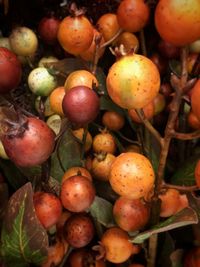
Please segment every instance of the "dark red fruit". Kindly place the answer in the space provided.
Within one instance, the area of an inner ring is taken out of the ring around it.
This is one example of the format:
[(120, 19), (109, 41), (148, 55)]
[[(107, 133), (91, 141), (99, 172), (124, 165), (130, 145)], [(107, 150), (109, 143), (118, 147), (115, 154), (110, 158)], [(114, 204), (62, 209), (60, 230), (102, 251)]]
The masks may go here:
[(58, 28), (60, 24), (60, 20), (55, 17), (51, 16), (53, 17), (44, 17), (39, 23), (38, 28), (38, 32), (41, 38), (45, 43), (50, 44), (55, 44), (57, 40), (57, 36)]
[(158, 45), (158, 49), (159, 51), (162, 55), (163, 56), (168, 59), (178, 58), (180, 54), (180, 48), (166, 41), (162, 40), (161, 39)]
[(33, 201), (36, 214), (39, 220), (43, 226), (47, 229), (51, 227), (57, 223), (61, 215), (62, 211), (62, 206), (60, 201), (59, 198), (54, 195), (50, 193), (40, 192), (36, 192), (33, 197)]
[(11, 126), (7, 132), (6, 132), (2, 138), (2, 142), (7, 155), (16, 165), (23, 167), (29, 167), (41, 164), (47, 160), (53, 151), (55, 143), (55, 135), (53, 131), (48, 127), (46, 123), (41, 120), (37, 118), (30, 117), (25, 120), (24, 124), (18, 124)]
[(22, 73), (21, 64), (19, 60), (15, 54), (8, 49), (6, 48), (0, 47), (0, 93), (7, 93), (11, 90), (16, 88), (20, 82)]
[(88, 87), (84, 86), (76, 86), (71, 89), (67, 92), (66, 93), (63, 99), (62, 105), (63, 111), (66, 116), (70, 121), (79, 125), (84, 125), (94, 120), (96, 117), (99, 111), (99, 104), (100, 106), (99, 98), (95, 92), (96, 91), (94, 91)]
[(86, 246), (88, 244), (89, 244), (93, 237), (95, 232), (94, 225), (91, 219), (88, 215), (84, 214), (74, 214), (69, 218), (64, 226), (64, 236), (66, 240), (69, 244), (70, 245), (76, 248), (78, 248)]
[(89, 208), (93, 201), (95, 197), (95, 191), (94, 186), (93, 186), (91, 181), (86, 177), (80, 175), (76, 175), (70, 177), (63, 182), (61, 188), (61, 196), (60, 196), (63, 206), (70, 211), (75, 212), (80, 212), (84, 211)]

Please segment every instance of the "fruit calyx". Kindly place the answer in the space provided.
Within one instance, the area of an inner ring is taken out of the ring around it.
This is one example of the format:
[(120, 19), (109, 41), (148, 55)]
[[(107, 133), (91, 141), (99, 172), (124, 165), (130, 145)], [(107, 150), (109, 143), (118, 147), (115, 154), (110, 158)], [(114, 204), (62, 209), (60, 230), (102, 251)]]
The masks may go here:
[(104, 161), (107, 155), (107, 152), (101, 151), (103, 152), (98, 153), (94, 153), (95, 158), (99, 161), (98, 162)]
[(106, 250), (101, 241), (100, 242), (99, 240), (98, 245), (93, 246), (92, 249), (93, 250), (96, 252), (97, 252), (96, 259), (97, 260), (105, 259), (106, 251)]
[(70, 16), (73, 17), (79, 17), (85, 15), (86, 11), (87, 10), (83, 7), (79, 9), (78, 10), (77, 6), (75, 2), (73, 2), (70, 7), (69, 10)]
[(135, 52), (135, 48), (130, 50), (131, 51), (127, 51), (122, 43), (119, 47), (115, 47), (114, 49), (110, 47), (111, 48), (109, 48), (111, 52), (116, 58), (116, 60), (117, 60), (125, 56), (129, 56), (134, 55)]

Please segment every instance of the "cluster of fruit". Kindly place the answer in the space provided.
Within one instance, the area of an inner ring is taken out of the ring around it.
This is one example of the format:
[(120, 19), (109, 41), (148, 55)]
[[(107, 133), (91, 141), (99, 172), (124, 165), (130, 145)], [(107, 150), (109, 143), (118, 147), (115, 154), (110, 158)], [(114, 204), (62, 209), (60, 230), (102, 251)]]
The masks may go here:
[[(142, 247), (130, 242), (131, 235), (135, 235), (148, 227), (152, 206), (151, 200), (156, 197), (161, 201), (159, 214), (161, 218), (169, 217), (189, 206), (187, 195), (173, 188), (163, 188), (158, 192), (154, 192), (156, 176), (155, 170), (140, 140), (131, 140), (122, 134), (131, 131), (125, 126), (129, 123), (136, 133), (142, 124), (147, 124), (154, 117), (153, 125), (157, 127), (158, 120), (162, 126), (166, 126), (166, 119), (173, 110), (171, 102), (175, 91), (166, 78), (170, 59), (180, 60), (181, 47), (188, 45), (190, 53), (186, 63), (187, 72), (192, 76), (196, 75), (200, 50), (200, 0), (179, 1), (175, 0), (161, 0), (151, 9), (148, 1), (138, 0), (121, 0), (115, 13), (106, 13), (99, 17), (95, 26), (86, 16), (85, 9), (78, 9), (74, 2), (69, 8), (69, 15), (61, 19), (54, 16), (42, 18), (38, 23), (37, 34), (31, 29), (25, 26), (14, 27), (9, 36), (0, 38), (0, 92), (3, 99), (1, 107), (0, 156), (13, 162), (19, 168), (30, 168), (40, 165), (50, 168), (48, 163), (52, 155), (59, 147), (61, 139), (67, 128), (83, 151), (82, 166), (74, 166), (64, 170), (57, 194), (44, 190), (44, 183), (39, 183), (39, 190), (33, 193), (33, 202), (36, 216), (50, 236), (54, 235), (54, 243), (48, 247), (48, 256), (44, 262), (40, 263), (42, 267), (58, 266), (69, 253), (66, 266), (76, 267), (87, 266), (105, 267), (111, 263), (116, 264), (124, 263), (130, 267), (143, 267), (147, 259), (138, 260), (141, 264), (135, 262), (134, 254), (143, 254)], [(103, 228), (103, 232), (99, 234), (95, 219), (90, 213), (90, 209), (98, 195), (95, 180), (106, 184), (116, 195), (113, 201), (112, 216), (115, 222), (111, 227)], [(187, 119), (189, 128), (200, 130), (200, 111), (199, 107), (200, 83), (199, 79), (189, 88), (184, 88), (183, 99), (188, 103)], [(150, 23), (152, 12), (154, 16), (154, 26), (161, 38), (156, 46), (159, 52), (155, 51), (149, 56), (145, 55), (143, 29)], [(23, 81), (34, 99), (34, 115), (16, 105), (11, 92), (16, 91)], [(105, 52), (109, 44), (117, 60), (110, 67), (105, 79), (106, 89), (100, 90), (100, 80), (97, 75), (98, 61), (104, 58)], [(59, 44), (64, 57), (60, 60), (54, 55), (37, 58), (40, 42), (47, 48)], [(74, 62), (79, 59), (85, 66), (63, 74), (59, 69), (66, 58), (73, 58)], [(102, 110), (102, 100), (105, 95), (114, 108)], [(200, 187), (200, 161), (196, 165), (195, 175), (197, 187)], [(118, 134), (124, 141), (125, 145), (122, 149), (117, 141)], [(180, 75), (179, 66), (174, 70)], [(93, 130), (96, 125), (100, 131)], [(179, 122), (177, 118), (177, 130)]]

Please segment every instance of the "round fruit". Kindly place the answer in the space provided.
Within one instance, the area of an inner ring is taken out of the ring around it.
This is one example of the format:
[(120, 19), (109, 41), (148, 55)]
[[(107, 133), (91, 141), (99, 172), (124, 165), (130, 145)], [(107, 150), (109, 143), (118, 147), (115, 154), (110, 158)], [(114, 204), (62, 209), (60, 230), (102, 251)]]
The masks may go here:
[(198, 160), (196, 164), (194, 174), (196, 183), (199, 188), (200, 186), (200, 160)]
[[(154, 104), (152, 101), (149, 103), (144, 107), (143, 106), (143, 111), (146, 119), (150, 119), (154, 116), (155, 112)], [(140, 119), (135, 110), (136, 109), (131, 109), (127, 111), (129, 112), (128, 113), (132, 121), (136, 122), (137, 123), (142, 123), (141, 119)]]
[(72, 88), (78, 86), (85, 86), (91, 88), (92, 88), (94, 84), (95, 87), (98, 87), (98, 82), (96, 78), (91, 72), (84, 70), (78, 70), (70, 73), (66, 80), (64, 85), (65, 89), (66, 92), (70, 90)]
[(200, 94), (200, 79), (198, 79), (196, 83), (195, 84), (195, 85), (192, 90), (191, 101), (192, 110), (199, 120), (200, 120), (200, 108), (199, 104)]
[(38, 47), (38, 40), (36, 35), (30, 28), (24, 27), (18, 27), (13, 29), (9, 37), (10, 43), (11, 46), (14, 53), (21, 56), (29, 56), (33, 55), (36, 51)]
[(109, 175), (112, 163), (113, 163), (116, 157), (113, 154), (109, 153), (101, 153), (96, 155), (92, 161), (92, 167), (91, 171), (95, 178), (99, 180), (106, 181), (108, 181), (109, 177)]
[(114, 154), (116, 151), (116, 146), (115, 137), (114, 139), (113, 135), (106, 131), (102, 131), (102, 132), (98, 134), (93, 138), (93, 142), (92, 147), (93, 145), (93, 151), (96, 153), (100, 153), (102, 152)]
[(59, 61), (58, 58), (57, 58), (53, 56), (46, 56), (48, 57), (43, 57), (39, 60), (38, 65), (38, 67), (47, 67), (46, 64), (53, 63), (55, 63)]
[(154, 115), (157, 115), (163, 111), (166, 106), (166, 100), (164, 95), (160, 93), (154, 98), (153, 102), (154, 104)]
[(200, 122), (199, 120), (192, 110), (191, 110), (188, 115), (187, 118), (188, 125), (193, 129), (200, 129)]
[(183, 194), (179, 196), (179, 205), (177, 211), (178, 212), (185, 208), (189, 206), (189, 204), (188, 199), (186, 194)]
[(50, 117), (48, 116), (54, 115), (54, 113), (50, 106), (50, 104), (49, 97), (48, 97), (45, 99), (40, 96), (38, 96), (37, 98), (36, 96), (35, 103), (35, 108), (38, 113), (41, 113), (41, 105), (42, 103), (42, 107), (44, 114), (45, 117)]
[[(95, 29), (94, 28), (94, 33), (92, 42), (89, 48), (81, 53), (80, 56), (80, 57), (86, 61), (91, 61), (91, 63), (94, 59), (96, 46), (96, 39), (100, 38), (99, 47), (101, 47), (105, 41), (103, 37), (100, 32), (99, 32)], [(102, 57), (103, 53), (104, 55), (105, 48), (104, 46), (104, 48), (100, 48), (98, 52), (98, 58)]]
[(93, 38), (93, 27), (89, 20), (85, 17), (85, 16), (82, 15), (78, 16), (68, 16), (63, 19), (60, 24), (58, 29), (58, 33), (57, 37), (60, 44), (66, 52), (67, 52), (74, 55), (78, 55), (89, 48), (92, 42)]
[(160, 75), (164, 75), (165, 74), (167, 70), (168, 64), (167, 60), (158, 53), (156, 52), (155, 52), (149, 57), (152, 62), (156, 65), (160, 73)]
[(42, 67), (39, 67), (34, 69), (29, 73), (28, 78), (28, 84), (31, 91), (35, 94), (41, 96), (47, 96), (56, 88), (57, 84), (57, 82), (55, 78), (50, 74), (46, 68)]
[(37, 217), (41, 223), (45, 228), (46, 229), (48, 229), (57, 223), (60, 217), (62, 212), (62, 208), (61, 203), (58, 197), (50, 193), (40, 192), (36, 192), (33, 196), (33, 201), (35, 210)]
[(146, 4), (144, 0), (123, 0), (118, 7), (117, 12), (117, 19), (120, 27), (124, 30), (130, 32), (137, 32), (141, 30), (147, 23), (149, 18), (150, 12), (148, 5)]
[(174, 189), (168, 189), (167, 191), (162, 194), (159, 195), (159, 197), (161, 200), (160, 216), (163, 217), (168, 217), (173, 215), (177, 212), (180, 202), (180, 194), (178, 190)]
[(199, 267), (200, 265), (200, 247), (196, 247), (192, 249), (187, 252), (184, 259), (184, 267)]
[(92, 181), (92, 177), (90, 173), (86, 168), (80, 167), (72, 167), (70, 168), (66, 171), (65, 172), (62, 178), (62, 182), (64, 182), (64, 181), (72, 176), (78, 175), (83, 176), (87, 178), (91, 181)]
[(120, 28), (117, 21), (117, 17), (116, 14), (112, 13), (107, 13), (105, 14), (104, 14), (98, 19), (97, 24), (97, 29), (98, 29), (100, 33), (102, 33), (104, 40), (107, 41), (111, 39), (119, 30)]
[(84, 258), (86, 257), (87, 253), (87, 249), (85, 248), (78, 248), (80, 249), (75, 249), (71, 252), (69, 256), (68, 261), (70, 267), (84, 267), (83, 264)]
[(113, 227), (108, 229), (103, 233), (103, 235), (101, 239), (101, 244), (105, 250), (105, 259), (113, 263), (120, 263), (124, 262), (131, 256), (133, 247), (131, 243), (129, 241), (129, 235), (123, 230), (117, 227)]
[(57, 34), (60, 23), (60, 20), (55, 17), (51, 16), (53, 17), (46, 17), (42, 18), (40, 22), (39, 23), (38, 28), (38, 32), (41, 38), (45, 43), (50, 44), (55, 44), (57, 40)]
[(60, 133), (61, 125), (62, 121), (60, 116), (56, 114), (49, 116), (46, 122), (49, 127), (53, 130), (56, 135), (58, 135)]
[(200, 39), (197, 40), (193, 42), (189, 45), (189, 51), (193, 53), (200, 53)]
[(123, 45), (125, 50), (127, 53), (132, 52), (138, 53), (137, 52), (139, 48), (139, 41), (137, 37), (132, 33), (128, 32), (124, 32), (122, 33), (121, 33), (119, 37), (117, 39), (115, 43), (116, 47), (117, 46)]
[(98, 114), (99, 110), (100, 103), (99, 98), (95, 92), (88, 87), (84, 86), (77, 86), (75, 87), (74, 87), (66, 93), (63, 99), (62, 105), (63, 111), (65, 115), (70, 121), (79, 125), (79, 126), (83, 126), (94, 120)]
[(90, 243), (94, 236), (95, 232), (94, 225), (91, 219), (88, 215), (84, 214), (73, 214), (67, 221), (64, 227), (64, 236), (67, 241), (71, 246), (75, 248), (79, 248), (84, 247)]
[(115, 192), (122, 196), (132, 199), (137, 199), (146, 196), (152, 189), (154, 184), (155, 176), (152, 165), (148, 159), (144, 156), (140, 154), (132, 152), (128, 152), (118, 155), (111, 167), (110, 176), (109, 174), (109, 179), (111, 186)]
[(39, 119), (31, 117), (29, 117), (22, 126), (20, 123), (17, 132), (15, 127), (14, 131), (16, 131), (12, 135), (12, 128), (8, 130), (2, 138), (2, 142), (5, 150), (9, 158), (17, 165), (23, 167), (29, 167), (41, 164), (47, 160), (53, 151), (55, 143), (55, 135), (53, 131), (48, 127), (46, 123)]
[(123, 197), (119, 197), (115, 202), (113, 208), (113, 215), (118, 226), (124, 230), (128, 232), (128, 231), (132, 231), (132, 232), (140, 230), (146, 225), (149, 219), (150, 214), (150, 210), (148, 206), (139, 199), (131, 199), (133, 200)]
[(12, 50), (12, 49), (10, 45), (10, 42), (8, 37), (0, 37), (0, 47), (3, 47), (9, 49), (11, 52)]
[(146, 57), (141, 55), (134, 54), (132, 55), (124, 56), (111, 66), (106, 81), (108, 93), (113, 101), (121, 107), (127, 109), (138, 108), (142, 108), (154, 99), (157, 94), (159, 90), (160, 84), (160, 77), (159, 72), (155, 64), (151, 60)]
[(125, 123), (125, 121), (124, 116), (123, 116), (120, 114), (114, 111), (107, 111), (103, 114), (102, 119), (102, 121), (103, 125), (109, 129), (109, 130), (118, 131), (123, 128), (123, 127)]
[(200, 22), (199, 18), (200, 10), (200, 4), (199, 0), (182, 1), (176, 0), (160, 0), (156, 6), (155, 15), (155, 25), (159, 34), (164, 40), (173, 44), (176, 46), (183, 46), (195, 41), (200, 37)]
[(166, 58), (169, 59), (174, 59), (179, 57), (180, 53), (180, 48), (168, 42), (161, 39), (158, 44), (158, 49), (161, 55)]
[(21, 64), (16, 55), (8, 49), (6, 48), (0, 47), (0, 93), (7, 93), (11, 90), (16, 88), (19, 84), (21, 80), (22, 71), (21, 66)]
[(62, 103), (65, 93), (65, 91), (64, 86), (60, 86), (60, 87), (55, 88), (51, 93), (49, 97), (50, 105), (51, 108), (55, 113), (60, 115), (61, 116), (65, 115), (63, 114)]
[(75, 212), (80, 212), (84, 211), (89, 208), (94, 200), (95, 196), (95, 190), (93, 185), (91, 181), (86, 177), (80, 175), (76, 175), (70, 177), (62, 182), (60, 195), (61, 201), (64, 207), (70, 211)]
[[(87, 152), (89, 151), (92, 146), (92, 137), (89, 131), (87, 131), (86, 138), (84, 146), (84, 151)], [(81, 142), (83, 141), (84, 132), (84, 128), (81, 128), (77, 129), (72, 131), (72, 132), (75, 137)]]

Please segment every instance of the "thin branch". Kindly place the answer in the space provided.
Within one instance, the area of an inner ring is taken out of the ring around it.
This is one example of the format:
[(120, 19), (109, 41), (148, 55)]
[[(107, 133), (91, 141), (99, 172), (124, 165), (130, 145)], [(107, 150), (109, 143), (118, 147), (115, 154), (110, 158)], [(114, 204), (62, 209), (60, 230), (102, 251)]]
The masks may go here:
[(119, 29), (115, 35), (109, 40), (101, 45), (100, 48), (103, 48), (109, 45), (119, 37), (119, 36), (123, 31), (123, 29)]
[(143, 110), (139, 109), (135, 109), (137, 114), (141, 120), (144, 124), (145, 126), (157, 140), (162, 147), (163, 142), (163, 139), (160, 134), (153, 126), (148, 119), (145, 118)]
[(191, 133), (181, 133), (174, 131), (172, 131), (172, 137), (177, 139), (184, 140), (190, 140), (200, 138), (200, 130), (197, 130)]
[(171, 189), (175, 189), (179, 191), (190, 192), (192, 192), (200, 189), (199, 188), (197, 185), (191, 186), (182, 186), (170, 184), (164, 183), (162, 186), (162, 188)]

